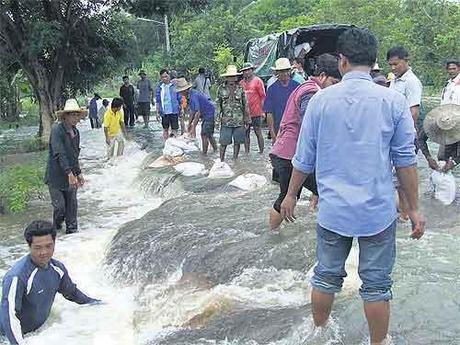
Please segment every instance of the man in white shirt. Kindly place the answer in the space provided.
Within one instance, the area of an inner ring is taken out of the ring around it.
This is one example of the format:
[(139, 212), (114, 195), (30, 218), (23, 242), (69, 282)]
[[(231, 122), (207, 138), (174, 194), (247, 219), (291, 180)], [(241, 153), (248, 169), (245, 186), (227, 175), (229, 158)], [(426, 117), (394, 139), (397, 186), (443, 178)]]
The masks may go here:
[[(409, 55), (407, 50), (403, 47), (394, 47), (387, 51), (387, 60), (391, 70), (395, 77), (391, 81), (389, 87), (404, 95), (408, 103), (414, 123), (414, 127), (417, 128), (418, 119), (420, 111), (422, 92), (423, 87), (420, 81), (414, 73), (409, 65)], [(407, 202), (405, 197), (401, 188), (397, 188), (399, 200), (399, 204), (400, 220), (405, 221), (408, 219), (407, 211)]]
[(446, 69), (450, 77), (445, 86), (442, 93), (441, 101), (441, 105), (450, 104), (455, 104), (460, 105), (460, 62), (457, 60), (450, 60), (446, 62)]

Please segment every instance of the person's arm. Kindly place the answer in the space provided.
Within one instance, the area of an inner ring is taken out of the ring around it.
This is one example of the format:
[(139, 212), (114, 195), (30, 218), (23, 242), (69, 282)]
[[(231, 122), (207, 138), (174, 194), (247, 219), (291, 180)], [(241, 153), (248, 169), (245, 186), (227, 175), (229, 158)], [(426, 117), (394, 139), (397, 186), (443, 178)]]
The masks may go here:
[(257, 85), (257, 90), (259, 97), (261, 103), (263, 104), (264, 101), (266, 96), (265, 88), (262, 80), (259, 80), (258, 87)]
[(442, 172), (446, 173), (455, 167), (460, 163), (460, 149), (457, 147), (460, 145), (460, 141), (459, 143), (449, 144), (451, 145), (445, 145), (444, 149), (445, 151), (445, 157), (447, 158), (447, 162), (441, 170), (442, 170)]
[(287, 194), (281, 205), (280, 215), (287, 221), (292, 222), (295, 218), (294, 211), (297, 199), (297, 195), (307, 176), (314, 171), (316, 162), (317, 133), (318, 123), (316, 117), (320, 110), (315, 105), (314, 101), (312, 100), (303, 119), (299, 135), (299, 139), (297, 145), (296, 152), (292, 160), (293, 169), (289, 185)]
[(241, 89), (241, 105), (243, 112), (243, 121), (246, 127), (248, 127), (251, 122), (249, 107), (247, 100), (246, 95), (242, 87)]
[(121, 86), (119, 90), (119, 95), (122, 99), (123, 97), (122, 90), (123, 86)]
[(397, 119), (393, 136), (390, 142), (390, 154), (393, 164), (396, 169), (396, 172), (400, 186), (407, 200), (408, 214), (412, 224), (412, 231), (411, 238), (418, 239), (423, 236), (424, 230), (425, 222), (422, 216), (418, 211), (418, 179), (416, 165), (416, 158), (414, 141), (415, 137), (414, 125), (410, 111), (404, 106), (401, 116)]
[(104, 132), (106, 140), (106, 144), (109, 145), (111, 144), (111, 138), (110, 138), (108, 133), (109, 121), (109, 116), (107, 114), (108, 110), (107, 110), (105, 115), (104, 116), (104, 123), (103, 121)]
[(64, 298), (70, 301), (74, 302), (78, 304), (96, 304), (101, 302), (100, 300), (89, 297), (78, 289), (76, 285), (69, 276), (67, 269), (63, 265), (59, 266), (52, 264), (53, 268), (57, 271), (61, 278), (60, 284), (58, 290), (58, 292), (62, 294)]
[(155, 94), (155, 100), (156, 110), (158, 115), (161, 115), (161, 107), (162, 109), (161, 102), (161, 87), (159, 86), (157, 86)]
[(151, 81), (149, 80), (148, 79), (149, 94), (150, 98), (149, 99), (151, 103), (153, 103), (154, 97), (154, 91), (152, 87)]
[(427, 143), (428, 137), (425, 131), (424, 130), (423, 125), (419, 126), (418, 127), (418, 140), (417, 142), (418, 146), (425, 157), (427, 161), (430, 168), (434, 170), (438, 170), (440, 169), (438, 164), (436, 160), (432, 156)]
[(15, 345), (24, 344), (24, 341), (21, 327), (21, 323), (18, 316), (22, 308), (22, 298), (25, 292), (25, 285), (15, 276), (13, 277), (8, 277), (4, 280), (2, 289), (3, 291), (1, 306), (1, 324), (6, 336), (10, 343)]
[(266, 114), (267, 123), (271, 138), (273, 144), (276, 140), (276, 135), (274, 127), (274, 116), (273, 112), (274, 110), (274, 106), (272, 100), (273, 96), (271, 95), (272, 91), (272, 86), (270, 86), (267, 91), (266, 97), (263, 104), (263, 110)]

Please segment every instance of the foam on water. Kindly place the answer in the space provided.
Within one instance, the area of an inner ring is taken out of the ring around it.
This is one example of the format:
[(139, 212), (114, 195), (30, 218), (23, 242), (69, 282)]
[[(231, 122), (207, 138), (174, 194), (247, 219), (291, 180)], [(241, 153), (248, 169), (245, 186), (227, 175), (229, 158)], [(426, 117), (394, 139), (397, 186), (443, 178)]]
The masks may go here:
[[(142, 162), (147, 154), (139, 149), (135, 143), (131, 142), (126, 143), (125, 156), (106, 161), (104, 135), (102, 130), (90, 130), (87, 122), (80, 125), (82, 144), (82, 170), (87, 183), (79, 192), (78, 196), (80, 208), (79, 227), (80, 232), (69, 236), (59, 236), (56, 245), (55, 257), (64, 262), (69, 271), (71, 277), (81, 290), (90, 296), (104, 300), (105, 304), (98, 306), (80, 306), (65, 300), (62, 296), (58, 294), (49, 320), (40, 330), (26, 337), (28, 344), (36, 345), (87, 344), (133, 344), (137, 343), (133, 325), (134, 314), (137, 309), (134, 287), (126, 288), (115, 287), (109, 275), (104, 269), (102, 263), (104, 259), (106, 246), (119, 227), (127, 222), (141, 217), (148, 211), (159, 206), (160, 199), (148, 199), (136, 186)], [(25, 245), (22, 252), (27, 253)]]

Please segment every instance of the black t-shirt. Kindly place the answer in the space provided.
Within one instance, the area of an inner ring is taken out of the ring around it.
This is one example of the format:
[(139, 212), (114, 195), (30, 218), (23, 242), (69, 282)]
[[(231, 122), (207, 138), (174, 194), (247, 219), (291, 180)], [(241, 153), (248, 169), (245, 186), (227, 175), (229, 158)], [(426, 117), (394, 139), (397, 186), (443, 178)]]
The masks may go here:
[(122, 85), (120, 88), (120, 97), (122, 97), (126, 105), (127, 104), (133, 104), (134, 102), (134, 97), (135, 91), (133, 85), (129, 84), (128, 86)]

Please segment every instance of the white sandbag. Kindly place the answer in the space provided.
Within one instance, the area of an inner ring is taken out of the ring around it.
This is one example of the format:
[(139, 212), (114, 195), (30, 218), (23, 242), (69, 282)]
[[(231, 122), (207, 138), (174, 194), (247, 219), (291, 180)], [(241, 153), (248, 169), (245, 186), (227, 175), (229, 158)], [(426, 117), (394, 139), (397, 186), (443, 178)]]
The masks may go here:
[(258, 188), (266, 184), (267, 180), (264, 176), (256, 174), (248, 173), (247, 174), (241, 175), (229, 183), (229, 185), (233, 186), (240, 189), (247, 191), (250, 191)]
[(184, 152), (181, 148), (170, 145), (169, 146), (166, 142), (165, 145), (163, 149), (163, 156), (168, 157), (176, 157), (181, 156), (185, 153)]
[(149, 165), (149, 168), (157, 168), (169, 166), (173, 166), (184, 161), (185, 157), (183, 156), (172, 157), (170, 156), (160, 156), (153, 162)]
[(220, 178), (229, 178), (234, 176), (234, 173), (228, 164), (224, 162), (221, 162), (220, 159), (217, 159), (214, 164), (210, 170), (208, 177), (211, 178), (215, 179)]
[(206, 172), (205, 166), (203, 164), (195, 162), (183, 162), (185, 163), (181, 163), (174, 166), (174, 169), (180, 173), (185, 176), (193, 176), (205, 174)]
[(170, 146), (178, 148), (185, 152), (189, 152), (198, 151), (199, 149), (195, 143), (195, 139), (187, 139), (183, 137), (174, 138), (176, 137), (172, 137), (167, 139), (165, 143), (165, 147)]
[(433, 171), (431, 175), (431, 181), (434, 192), (435, 198), (440, 201), (445, 205), (449, 205), (455, 200), (456, 194), (456, 185), (454, 176), (450, 173), (444, 173), (436, 171)]

